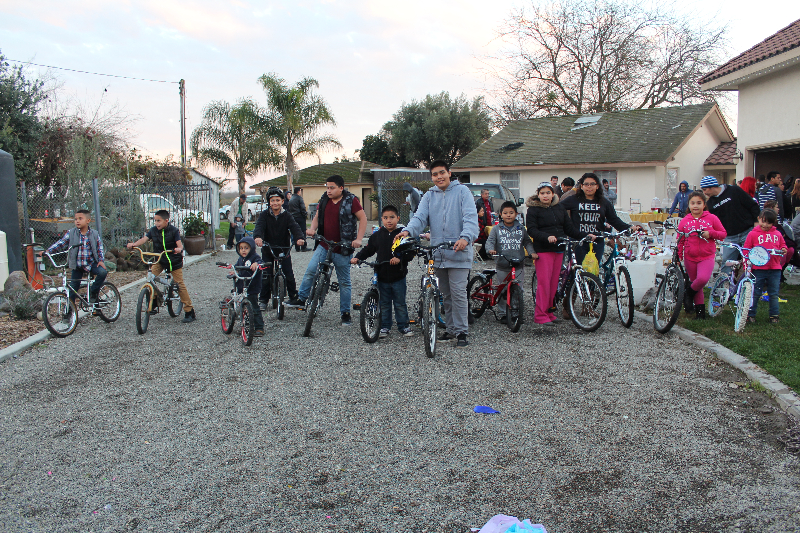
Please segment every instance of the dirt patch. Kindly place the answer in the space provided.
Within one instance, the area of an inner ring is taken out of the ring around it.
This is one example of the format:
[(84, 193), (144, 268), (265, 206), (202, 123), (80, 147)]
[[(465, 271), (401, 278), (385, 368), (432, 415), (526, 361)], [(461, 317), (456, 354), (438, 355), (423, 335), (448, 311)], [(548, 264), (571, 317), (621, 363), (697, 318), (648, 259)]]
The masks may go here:
[(9, 316), (0, 317), (0, 349), (3, 349), (32, 335), (44, 329), (44, 325), (42, 321), (34, 319), (32, 320), (21, 320), (13, 318)]

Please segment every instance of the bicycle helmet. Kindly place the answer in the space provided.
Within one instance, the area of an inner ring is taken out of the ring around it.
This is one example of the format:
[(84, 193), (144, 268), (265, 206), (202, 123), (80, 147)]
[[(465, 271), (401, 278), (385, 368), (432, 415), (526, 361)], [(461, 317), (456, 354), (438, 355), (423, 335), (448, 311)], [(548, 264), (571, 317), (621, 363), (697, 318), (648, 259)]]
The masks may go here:
[(279, 188), (275, 187), (268, 189), (267, 196), (267, 200), (268, 202), (271, 198), (276, 196), (282, 198), (280, 199), (285, 200), (285, 195), (283, 191)]
[(416, 242), (410, 237), (406, 237), (397, 240), (393, 242), (392, 248), (392, 252), (394, 256), (399, 256), (412, 251), (416, 248)]

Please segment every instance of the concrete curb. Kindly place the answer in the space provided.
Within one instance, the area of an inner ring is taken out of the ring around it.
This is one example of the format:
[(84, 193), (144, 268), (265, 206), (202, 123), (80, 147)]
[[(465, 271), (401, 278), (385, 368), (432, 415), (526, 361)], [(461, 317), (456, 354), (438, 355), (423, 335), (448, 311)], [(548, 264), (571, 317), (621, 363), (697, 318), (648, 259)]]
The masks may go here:
[[(48, 330), (45, 329), (0, 351), (0, 363), (15, 356), (37, 344), (46, 340), (52, 336)], [(198, 256), (190, 257), (184, 260), (184, 267), (216, 255), (216, 251)], [(121, 292), (134, 288), (144, 283), (144, 277), (142, 279), (132, 282), (122, 287), (117, 288)]]
[[(742, 372), (751, 380), (758, 383), (765, 388), (769, 396), (773, 398), (785, 413), (800, 422), (800, 397), (787, 386), (745, 357), (719, 344), (700, 334), (676, 325), (670, 330), (675, 333), (682, 339), (699, 347), (713, 352), (718, 358)], [(635, 311), (635, 318), (652, 323), (652, 317), (639, 311)]]

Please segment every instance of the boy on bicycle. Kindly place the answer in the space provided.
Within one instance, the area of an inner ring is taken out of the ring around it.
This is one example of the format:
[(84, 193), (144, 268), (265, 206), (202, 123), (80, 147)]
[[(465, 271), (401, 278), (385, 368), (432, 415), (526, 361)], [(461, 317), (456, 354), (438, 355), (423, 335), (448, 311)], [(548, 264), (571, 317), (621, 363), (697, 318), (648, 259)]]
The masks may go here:
[(407, 265), (414, 257), (413, 252), (405, 254), (401, 257), (396, 256), (393, 251), (394, 237), (401, 232), (397, 226), (400, 220), (398, 209), (392, 205), (386, 205), (382, 212), (382, 227), (370, 236), (366, 247), (361, 250), (350, 260), (350, 264), (357, 264), (359, 260), (364, 260), (377, 253), (377, 262), (388, 262), (377, 267), (378, 283), (378, 289), (380, 294), (381, 316), (381, 323), (380, 338), (386, 338), (391, 330), (392, 320), (392, 306), (393, 304), (399, 332), (405, 336), (414, 336), (410, 327), (406, 302), (406, 278), (408, 271)]
[(144, 237), (133, 243), (128, 243), (126, 248), (131, 249), (152, 240), (154, 253), (159, 253), (169, 249), (172, 253), (163, 254), (158, 264), (152, 265), (150, 271), (156, 276), (165, 270), (171, 273), (173, 279), (177, 284), (180, 298), (185, 312), (183, 323), (192, 323), (196, 318), (190, 296), (183, 279), (183, 258), (182, 254), (183, 248), (179, 230), (169, 223), (170, 212), (166, 210), (158, 210), (154, 216), (154, 227), (150, 228)]
[[(305, 242), (303, 232), (292, 215), (283, 208), (284, 202), (284, 192), (278, 188), (270, 188), (267, 193), (269, 209), (262, 212), (256, 223), (253, 235), (255, 244), (262, 247), (262, 257), (271, 260), (275, 259), (264, 244), (266, 241), (278, 254), (282, 251), (286, 253), (281, 265), (285, 276), (288, 295), (290, 299), (297, 299), (297, 288), (292, 266), (290, 252), (293, 239), (297, 246), (303, 246)], [(267, 282), (262, 284), (260, 296), (260, 305), (262, 310), (266, 309), (271, 296), (271, 276), (269, 273)]]
[[(252, 275), (243, 270), (236, 270), (237, 275), (244, 277), (252, 277), (247, 290), (247, 297), (253, 306), (254, 328), (254, 337), (260, 337), (264, 335), (264, 322), (263, 317), (258, 300), (262, 290), (262, 273), (258, 266), (264, 263), (261, 257), (256, 254), (256, 243), (252, 237), (246, 236), (237, 243), (237, 251), (239, 258), (235, 266), (238, 267), (248, 267), (252, 271)], [(240, 293), (244, 290), (244, 282), (238, 279), (235, 283), (237, 292)]]
[[(494, 227), (489, 235), (486, 244), (487, 252), (492, 255), (498, 254), (496, 266), (496, 281), (501, 284), (511, 272), (511, 267), (507, 259), (503, 255), (513, 258), (524, 259), (524, 251), (527, 250), (534, 262), (538, 257), (534, 250), (532, 241), (524, 226), (518, 222), (517, 217), (518, 212), (515, 202), (507, 201), (501, 205), (500, 214), (502, 223)], [(504, 296), (498, 303), (500, 322), (506, 325), (507, 321), (506, 312), (506, 300)], [(515, 282), (521, 286), (524, 282), (524, 269), (521, 264), (515, 273)]]
[(103, 260), (105, 252), (99, 233), (95, 230), (88, 227), (91, 219), (89, 210), (82, 209), (77, 211), (74, 218), (75, 227), (64, 234), (62, 238), (48, 248), (46, 253), (53, 254), (69, 248), (68, 265), (71, 270), (69, 283), (73, 290), (70, 294), (70, 298), (74, 303), (77, 299), (77, 294), (84, 274), (88, 273), (95, 276), (94, 280), (88, 291), (88, 302), (96, 302), (99, 292), (108, 274)]

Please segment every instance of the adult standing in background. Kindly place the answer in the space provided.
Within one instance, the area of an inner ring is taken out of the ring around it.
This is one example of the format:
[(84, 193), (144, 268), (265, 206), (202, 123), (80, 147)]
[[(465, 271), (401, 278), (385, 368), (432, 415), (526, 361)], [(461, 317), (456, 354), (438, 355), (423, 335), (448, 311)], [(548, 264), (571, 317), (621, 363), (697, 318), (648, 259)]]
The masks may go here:
[(763, 210), (766, 202), (771, 201), (777, 202), (778, 223), (782, 222), (785, 216), (783, 191), (780, 188), (782, 181), (780, 173), (776, 171), (772, 171), (767, 174), (765, 182), (757, 191), (758, 206)]
[(246, 204), (246, 195), (242, 194), (233, 201), (228, 212), (228, 220), (230, 224), (228, 239), (226, 246), (228, 250), (233, 249), (235, 230), (235, 226), (234, 222), (237, 215), (241, 215), (245, 225), (248, 223), (248, 210)]
[(679, 190), (674, 199), (671, 207), (668, 213), (671, 215), (677, 211), (680, 217), (683, 218), (688, 213), (688, 198), (692, 191), (688, 186), (688, 182), (684, 180), (679, 183)]
[(756, 182), (755, 178), (751, 176), (747, 176), (741, 180), (740, 186), (751, 198), (755, 198), (756, 186)]
[(560, 199), (564, 199), (576, 194), (577, 191), (575, 187), (575, 181), (572, 177), (567, 177), (562, 181), (561, 186), (562, 193), (559, 197)]
[(484, 214), (482, 222), (485, 227), (490, 227), (493, 225), (492, 214), (492, 205), (490, 197), (490, 193), (488, 189), (481, 189), (481, 195), (475, 202), (477, 211), (482, 206)]
[[(707, 205), (709, 212), (717, 216), (727, 234), (724, 243), (733, 243), (743, 246), (747, 236), (757, 223), (760, 209), (757, 203), (743, 190), (737, 186), (720, 185), (715, 177), (711, 176), (702, 177), (700, 187), (708, 198)], [(732, 267), (725, 266), (726, 261), (739, 258), (738, 251), (731, 247), (722, 246), (722, 262), (721, 273), (728, 274)]]
[[(294, 187), (294, 193), (288, 201), (286, 207), (286, 209), (292, 217), (298, 224), (304, 233), (307, 227), (307, 212), (302, 195), (303, 189), (300, 187)], [(307, 251), (307, 245), (305, 242), (302, 246), (296, 245), (296, 251)]]
[(550, 177), (550, 182), (555, 194), (560, 198), (565, 191), (561, 190), (563, 189), (558, 185), (558, 176), (554, 175)]
[(792, 213), (792, 220), (800, 214), (800, 178), (796, 178), (791, 189), (790, 196), (790, 209)]
[(615, 205), (617, 200), (617, 193), (610, 189), (610, 184), (607, 179), (603, 179), (602, 182), (604, 190), (604, 194), (607, 200), (613, 205)]

